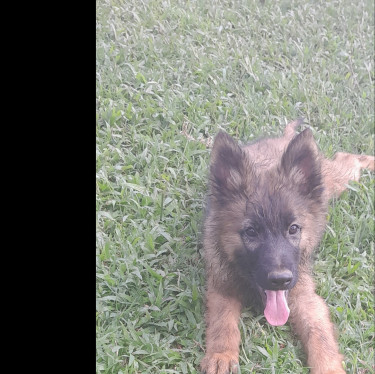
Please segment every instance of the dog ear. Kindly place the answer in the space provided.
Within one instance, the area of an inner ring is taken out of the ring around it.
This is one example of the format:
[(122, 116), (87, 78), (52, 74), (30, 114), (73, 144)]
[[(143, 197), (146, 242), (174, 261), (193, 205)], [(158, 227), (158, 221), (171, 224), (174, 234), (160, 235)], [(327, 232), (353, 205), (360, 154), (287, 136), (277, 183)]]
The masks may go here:
[(214, 142), (210, 162), (211, 184), (213, 188), (213, 193), (217, 192), (221, 194), (232, 193), (241, 189), (244, 163), (244, 155), (242, 150), (238, 144), (227, 133), (220, 131), (216, 136)]
[(311, 198), (319, 198), (322, 194), (323, 190), (319, 152), (310, 129), (306, 129), (292, 139), (282, 157), (281, 163), (281, 167), (287, 177), (293, 181), (297, 186), (300, 193), (305, 196), (311, 196)]

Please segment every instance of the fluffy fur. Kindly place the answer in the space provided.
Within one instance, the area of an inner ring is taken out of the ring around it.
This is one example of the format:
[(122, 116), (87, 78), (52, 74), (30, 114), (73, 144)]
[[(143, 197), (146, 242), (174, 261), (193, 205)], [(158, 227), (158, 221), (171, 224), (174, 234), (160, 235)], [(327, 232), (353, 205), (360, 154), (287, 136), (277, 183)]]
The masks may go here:
[(204, 226), (204, 243), (207, 280), (206, 303), (206, 354), (201, 364), (201, 370), (207, 374), (222, 374), (237, 371), (240, 337), (238, 323), (242, 307), (250, 304), (258, 307), (272, 324), (284, 324), (287, 318), (304, 345), (307, 355), (307, 363), (311, 368), (311, 374), (345, 373), (342, 364), (343, 357), (339, 352), (328, 308), (322, 298), (316, 294), (311, 274), (311, 254), (318, 245), (325, 227), (329, 199), (343, 191), (350, 180), (359, 180), (361, 168), (374, 169), (374, 157), (339, 153), (331, 160), (326, 159), (319, 150), (313, 138), (311, 130), (307, 129), (296, 135), (296, 129), (303, 121), (297, 120), (286, 126), (283, 137), (266, 139), (241, 147), (227, 134), (220, 131), (216, 137), (211, 155), (208, 206)]

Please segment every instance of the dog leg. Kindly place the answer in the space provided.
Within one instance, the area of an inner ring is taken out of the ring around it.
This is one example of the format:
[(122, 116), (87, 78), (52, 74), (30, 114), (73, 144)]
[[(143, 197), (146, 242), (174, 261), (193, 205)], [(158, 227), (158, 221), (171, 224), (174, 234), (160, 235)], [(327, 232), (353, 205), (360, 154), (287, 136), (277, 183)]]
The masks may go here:
[(343, 356), (339, 353), (338, 344), (335, 339), (334, 326), (330, 319), (328, 307), (322, 298), (315, 293), (315, 287), (312, 279), (307, 273), (301, 274), (296, 286), (291, 290), (289, 300), (291, 326), (300, 339), (305, 349), (307, 356), (307, 363), (311, 370), (311, 374), (345, 374), (342, 364)]
[(365, 168), (373, 171), (375, 167), (375, 158), (372, 156), (351, 154), (339, 152), (335, 154), (334, 158), (332, 160), (324, 159), (322, 161), (322, 173), (324, 180), (327, 200), (335, 196), (339, 196), (347, 187), (348, 181), (359, 181), (361, 169)]
[(215, 291), (208, 289), (206, 295), (206, 322), (207, 326), (206, 333), (206, 354), (201, 363), (201, 370), (207, 374), (218, 374), (237, 373), (237, 369), (239, 353), (240, 335), (238, 325), (241, 309), (241, 303), (238, 299), (231, 297), (225, 297)]

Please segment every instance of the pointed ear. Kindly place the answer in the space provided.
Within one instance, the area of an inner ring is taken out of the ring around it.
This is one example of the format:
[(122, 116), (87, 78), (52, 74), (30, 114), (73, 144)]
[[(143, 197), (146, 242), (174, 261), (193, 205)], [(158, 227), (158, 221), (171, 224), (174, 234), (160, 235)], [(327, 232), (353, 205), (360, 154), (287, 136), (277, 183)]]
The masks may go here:
[(241, 189), (244, 164), (244, 153), (240, 147), (227, 133), (220, 131), (215, 138), (211, 155), (210, 166), (211, 180), (214, 194), (227, 195), (228, 193), (232, 193)]
[(320, 198), (322, 194), (323, 190), (319, 152), (310, 129), (306, 129), (292, 139), (282, 157), (281, 164), (282, 170), (287, 177), (292, 180), (297, 187), (299, 192), (305, 196), (309, 196), (314, 199)]

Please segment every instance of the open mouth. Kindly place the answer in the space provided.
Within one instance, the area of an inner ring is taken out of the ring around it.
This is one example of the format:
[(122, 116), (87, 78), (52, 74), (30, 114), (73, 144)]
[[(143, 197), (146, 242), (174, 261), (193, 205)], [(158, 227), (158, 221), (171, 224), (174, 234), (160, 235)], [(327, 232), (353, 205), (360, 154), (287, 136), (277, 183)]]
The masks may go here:
[(290, 310), (288, 306), (287, 299), (289, 290), (276, 290), (278, 291), (270, 290), (266, 290), (258, 286), (258, 289), (262, 298), (263, 303), (265, 307), (264, 311), (264, 315), (268, 322), (269, 323), (274, 326), (280, 326), (285, 324), (289, 318)]

